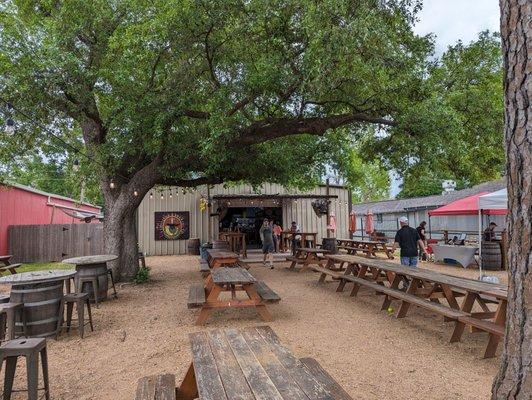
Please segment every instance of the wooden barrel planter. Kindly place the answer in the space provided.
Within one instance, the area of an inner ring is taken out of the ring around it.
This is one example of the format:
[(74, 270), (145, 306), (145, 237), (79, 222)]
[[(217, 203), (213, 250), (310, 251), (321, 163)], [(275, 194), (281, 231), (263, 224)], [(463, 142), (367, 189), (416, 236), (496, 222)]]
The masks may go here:
[(190, 238), (189, 240), (188, 238), (187, 251), (188, 249), (188, 254), (193, 255), (200, 255), (200, 239), (198, 238)]
[[(26, 324), (28, 336), (33, 337), (44, 337), (55, 336), (60, 322), (61, 303), (63, 296), (63, 281), (55, 281), (53, 282), (47, 282), (23, 285), (17, 285), (12, 287), (10, 297), (10, 301), (23, 303), (26, 317)], [(19, 315), (15, 323), (15, 328), (18, 334), (22, 332), (22, 322)]]
[(486, 241), (482, 243), (482, 248), (481, 252), (482, 260), (482, 268), (486, 270), (501, 270), (502, 266), (502, 258), (500, 244), (499, 242), (492, 242)]
[(214, 240), (212, 246), (213, 249), (220, 250), (229, 250), (229, 242), (228, 242), (224, 240)]
[(329, 250), (331, 254), (337, 254), (338, 252), (337, 239), (335, 238), (323, 238), (322, 241), (322, 249), (327, 250)]

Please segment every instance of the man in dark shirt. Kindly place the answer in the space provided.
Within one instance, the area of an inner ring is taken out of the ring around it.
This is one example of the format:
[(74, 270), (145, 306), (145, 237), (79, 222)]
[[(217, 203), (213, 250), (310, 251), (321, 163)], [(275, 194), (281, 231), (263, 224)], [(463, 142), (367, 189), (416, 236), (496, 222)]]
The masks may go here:
[(484, 236), (483, 240), (486, 241), (496, 241), (495, 230), (495, 229), (497, 226), (498, 225), (494, 222), (492, 222), (488, 225), (490, 226), (484, 230)]
[(424, 255), (426, 252), (425, 245), (420, 237), (417, 230), (409, 226), (407, 217), (401, 217), (399, 221), (402, 228), (397, 231), (392, 249), (392, 253), (395, 252), (396, 248), (400, 246), (400, 260), (402, 265), (414, 267), (417, 267), (418, 251), (418, 245), (422, 250)]

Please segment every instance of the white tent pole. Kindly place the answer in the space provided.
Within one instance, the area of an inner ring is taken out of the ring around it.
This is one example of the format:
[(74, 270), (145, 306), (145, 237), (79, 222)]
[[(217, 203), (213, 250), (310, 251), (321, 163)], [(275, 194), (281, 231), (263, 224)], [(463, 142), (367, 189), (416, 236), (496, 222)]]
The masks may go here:
[(481, 280), (483, 275), (482, 272), (482, 210), (478, 209), (478, 232), (479, 252), (479, 272), (480, 274), (479, 279)]

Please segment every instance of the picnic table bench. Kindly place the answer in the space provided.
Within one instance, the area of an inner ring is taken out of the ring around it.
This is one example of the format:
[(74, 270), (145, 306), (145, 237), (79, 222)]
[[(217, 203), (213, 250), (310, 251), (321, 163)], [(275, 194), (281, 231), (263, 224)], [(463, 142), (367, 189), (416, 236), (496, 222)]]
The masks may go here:
[[(208, 261), (200, 258), (199, 261), (199, 268), (201, 275), (205, 278), (209, 275), (211, 270), (209, 266)], [(232, 265), (228, 264), (224, 264), (224, 266), (230, 266), (228, 267), (234, 266), (244, 268), (247, 270), (249, 270), (251, 266), (248, 264), (239, 259), (233, 264)]]
[[(263, 282), (257, 281), (246, 269), (239, 267), (221, 267), (211, 270), (205, 281), (205, 285), (202, 283), (194, 284), (189, 288), (188, 308), (202, 308), (195, 325), (203, 325), (206, 321), (214, 309), (221, 308), (244, 307), (255, 307), (258, 313), (264, 321), (272, 321), (272, 316), (267, 308), (266, 304), (278, 303), (281, 299), (276, 293)], [(229, 299), (219, 298), (223, 292), (230, 292), (231, 298)], [(237, 292), (246, 292), (247, 298), (237, 298)]]
[(19, 268), (22, 264), (19, 263), (13, 264), (10, 263), (10, 259), (14, 256), (10, 255), (2, 255), (4, 256), (0, 256), (0, 273), (6, 272), (8, 271), (12, 274), (16, 274), (17, 272), (17, 268)]
[(384, 253), (388, 259), (393, 259), (394, 257), (390, 248), (386, 244), (386, 242), (370, 240), (344, 239), (337, 239), (338, 248), (342, 250), (346, 250), (348, 255), (355, 255), (360, 252), (365, 254), (369, 257), (377, 257), (377, 253)]
[[(455, 322), (455, 327), (450, 341), (455, 342), (460, 340), (466, 325), (472, 326), (472, 331), (482, 331), (487, 332), (489, 337), (484, 355), (485, 359), (494, 356), (500, 339), (504, 334), (507, 302), (507, 288), (502, 285), (497, 285), (443, 274), (429, 270), (407, 267), (381, 260), (370, 259), (351, 255), (327, 255), (329, 268), (317, 266), (310, 266), (314, 270), (320, 273), (319, 283), (325, 282), (327, 275), (340, 280), (337, 291), (341, 293), (348, 282), (353, 283), (353, 288), (350, 295), (356, 296), (360, 287), (365, 287), (385, 296), (380, 310), (387, 310), (393, 300), (400, 300), (401, 304), (397, 312), (397, 318), (405, 317), (411, 305), (421, 307), (444, 316), (445, 320)], [(346, 263), (347, 267), (343, 274), (329, 267), (333, 263)], [(481, 308), (483, 312), (472, 312), (475, 301)], [(400, 290), (399, 286), (401, 282), (409, 284), (405, 291)], [(497, 304), (497, 309), (493, 311), (488, 307), (489, 302)], [(456, 299), (460, 297), (464, 297), (461, 306)], [(440, 299), (446, 300), (447, 305), (441, 303)]]
[(290, 270), (295, 270), (296, 265), (303, 265), (299, 272), (302, 272), (308, 269), (310, 265), (315, 264), (323, 267), (323, 262), (324, 258), (318, 255), (320, 254), (325, 255), (331, 252), (325, 249), (311, 248), (300, 247), (296, 249), (295, 256), (290, 256), (285, 259), (292, 262), (289, 267)]
[(228, 251), (213, 249), (207, 249), (208, 259), (208, 263), (211, 268), (216, 268), (227, 265), (232, 265), (236, 263), (239, 259), (238, 254)]
[[(289, 399), (300, 400), (318, 399), (341, 400), (353, 400), (342, 387), (325, 371), (317, 361), (311, 358), (297, 359), (289, 349), (282, 345), (274, 331), (267, 326), (239, 329), (217, 330), (209, 332), (197, 332), (189, 335), (192, 352), (192, 362), (180, 386), (176, 391), (178, 399), (189, 400), (198, 398), (204, 400), (260, 399), (277, 400)], [(137, 397), (137, 400), (145, 399)]]

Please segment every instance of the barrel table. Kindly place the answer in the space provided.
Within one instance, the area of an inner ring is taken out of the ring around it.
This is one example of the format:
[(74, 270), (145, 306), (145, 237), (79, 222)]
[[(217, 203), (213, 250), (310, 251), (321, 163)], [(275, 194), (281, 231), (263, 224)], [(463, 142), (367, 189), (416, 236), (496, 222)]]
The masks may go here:
[[(107, 262), (113, 261), (119, 258), (115, 255), (95, 255), (91, 256), (85, 256), (66, 259), (62, 261), (63, 263), (74, 264), (76, 270), (75, 283), (77, 289), (81, 278), (97, 278), (98, 282), (98, 302), (105, 300), (107, 298), (108, 284)], [(90, 282), (84, 281), (80, 292), (88, 293), (92, 302), (95, 302), (94, 289)]]
[[(60, 328), (63, 305), (62, 301), (63, 297), (63, 289), (64, 281), (66, 281), (75, 275), (77, 271), (71, 270), (44, 270), (42, 271), (19, 273), (0, 278), (0, 283), (11, 284), (10, 302), (16, 302), (23, 303), (24, 310), (26, 318), (26, 326), (28, 337), (42, 337), (55, 336)], [(22, 332), (22, 322), (18, 316), (15, 322), (15, 328), (18, 333)]]

